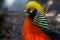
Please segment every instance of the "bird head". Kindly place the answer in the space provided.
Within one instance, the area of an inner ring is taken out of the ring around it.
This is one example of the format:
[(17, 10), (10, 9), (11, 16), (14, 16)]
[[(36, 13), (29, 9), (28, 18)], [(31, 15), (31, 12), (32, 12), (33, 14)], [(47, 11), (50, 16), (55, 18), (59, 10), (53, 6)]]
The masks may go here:
[(40, 5), (41, 4), (35, 1), (31, 1), (29, 2), (28, 2), (26, 6), (26, 10), (24, 10), (25, 14), (26, 12), (30, 18), (34, 19), (35, 16), (37, 12), (37, 10), (42, 11), (44, 11), (43, 7)]
[(30, 8), (24, 11), (26, 12), (24, 13), (28, 14), (28, 17), (32, 18), (33, 20), (37, 12), (37, 9), (33, 8)]

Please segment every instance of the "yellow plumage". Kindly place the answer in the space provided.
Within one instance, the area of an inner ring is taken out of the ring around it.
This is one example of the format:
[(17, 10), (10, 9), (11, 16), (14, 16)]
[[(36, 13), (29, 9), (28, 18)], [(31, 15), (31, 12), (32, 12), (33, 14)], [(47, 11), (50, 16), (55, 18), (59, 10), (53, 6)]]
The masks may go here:
[(32, 8), (36, 8), (37, 10), (44, 11), (43, 7), (41, 6), (42, 5), (35, 1), (31, 1), (27, 3), (29, 4), (26, 5), (26, 9)]
[[(36, 8), (38, 10), (43, 12), (44, 10), (44, 9), (41, 5), (41, 4), (35, 1), (31, 1), (27, 3), (26, 8), (27, 9), (32, 8)], [(32, 12), (32, 10), (29, 11)]]

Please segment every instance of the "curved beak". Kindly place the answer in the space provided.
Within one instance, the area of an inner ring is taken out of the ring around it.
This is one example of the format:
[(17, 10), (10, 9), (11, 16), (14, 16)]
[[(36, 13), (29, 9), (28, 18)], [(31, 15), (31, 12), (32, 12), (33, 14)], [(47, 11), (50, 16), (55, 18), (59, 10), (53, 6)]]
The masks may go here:
[(22, 12), (26, 13), (28, 12), (28, 11), (27, 9)]
[(27, 9), (23, 11), (25, 14), (29, 16), (30, 14), (28, 10)]

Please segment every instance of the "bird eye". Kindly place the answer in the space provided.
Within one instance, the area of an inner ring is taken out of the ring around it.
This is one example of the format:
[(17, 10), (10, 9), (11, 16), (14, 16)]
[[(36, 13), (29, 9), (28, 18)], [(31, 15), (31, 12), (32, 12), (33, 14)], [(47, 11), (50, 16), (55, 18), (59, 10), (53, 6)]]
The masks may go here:
[(30, 10), (30, 13), (34, 12), (32, 11), (34, 10)]
[(30, 13), (34, 13), (33, 12), (35, 9), (36, 8), (31, 8), (29, 9)]

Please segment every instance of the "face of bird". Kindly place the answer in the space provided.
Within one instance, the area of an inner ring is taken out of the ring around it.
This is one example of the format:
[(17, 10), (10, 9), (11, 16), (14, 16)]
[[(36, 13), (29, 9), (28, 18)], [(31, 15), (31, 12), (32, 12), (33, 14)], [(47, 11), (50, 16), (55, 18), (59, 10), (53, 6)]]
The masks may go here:
[(26, 9), (28, 10), (24, 13), (27, 13), (30, 18), (34, 19), (35, 16), (37, 12), (37, 9), (33, 8), (28, 8), (30, 9)]

